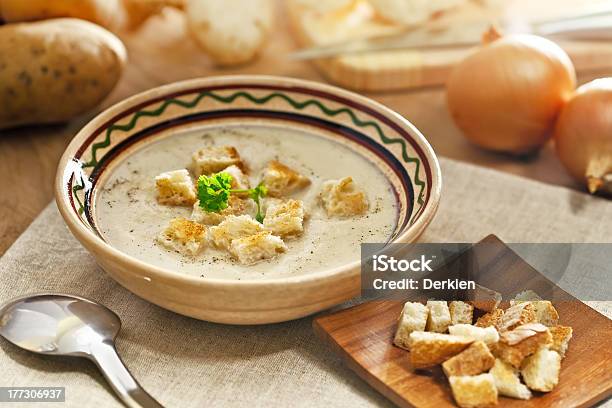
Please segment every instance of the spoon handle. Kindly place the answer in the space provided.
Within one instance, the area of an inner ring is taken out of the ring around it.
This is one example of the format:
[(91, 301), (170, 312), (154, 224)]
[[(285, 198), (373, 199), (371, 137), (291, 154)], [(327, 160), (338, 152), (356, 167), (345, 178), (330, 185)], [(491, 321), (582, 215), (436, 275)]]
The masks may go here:
[(115, 346), (111, 343), (102, 342), (95, 345), (91, 351), (91, 357), (103, 374), (113, 389), (126, 406), (130, 408), (163, 408), (163, 406), (144, 390), (127, 369), (117, 353)]

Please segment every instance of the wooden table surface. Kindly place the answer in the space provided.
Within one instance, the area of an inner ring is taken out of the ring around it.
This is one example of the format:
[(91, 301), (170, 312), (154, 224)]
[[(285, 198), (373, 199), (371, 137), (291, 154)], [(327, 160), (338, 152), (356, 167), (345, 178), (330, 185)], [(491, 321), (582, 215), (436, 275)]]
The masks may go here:
[[(255, 74), (279, 75), (317, 80), (323, 80), (309, 63), (288, 61), (284, 55), (295, 46), (283, 18), (278, 18), (277, 27), (261, 59), (246, 67), (216, 70), (186, 34), (183, 15), (179, 11), (167, 10), (163, 14), (152, 19), (137, 32), (122, 36), (129, 51), (129, 62), (119, 85), (99, 108), (101, 110), (124, 98), (152, 87), (179, 80), (212, 75)], [(53, 182), (57, 163), (65, 147), (74, 135), (96, 112), (92, 112), (65, 125), (0, 131), (0, 239), (0, 255), (4, 253), (42, 209), (53, 199)], [(402, 92), (368, 95), (402, 114), (417, 126), (432, 144), (438, 155), (489, 167), (549, 183), (580, 189), (566, 174), (554, 155), (552, 148), (548, 146), (536, 157), (521, 160), (481, 150), (467, 143), (451, 120), (445, 104), (444, 88), (430, 88)], [(578, 82), (583, 83), (593, 78), (612, 74), (612, 68), (604, 72), (580, 73)]]

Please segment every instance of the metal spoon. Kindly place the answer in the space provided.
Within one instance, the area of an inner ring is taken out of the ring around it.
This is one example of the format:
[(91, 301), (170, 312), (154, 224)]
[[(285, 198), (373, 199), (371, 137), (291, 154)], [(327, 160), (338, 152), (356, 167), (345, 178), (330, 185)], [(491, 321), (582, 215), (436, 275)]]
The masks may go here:
[(57, 294), (35, 294), (12, 300), (0, 307), (0, 334), (10, 342), (26, 350), (41, 354), (83, 357), (93, 361), (101, 371), (113, 389), (127, 407), (164, 408), (140, 386), (124, 365), (117, 353), (114, 342), (121, 326), (120, 318), (106, 307), (87, 299), (71, 295)]

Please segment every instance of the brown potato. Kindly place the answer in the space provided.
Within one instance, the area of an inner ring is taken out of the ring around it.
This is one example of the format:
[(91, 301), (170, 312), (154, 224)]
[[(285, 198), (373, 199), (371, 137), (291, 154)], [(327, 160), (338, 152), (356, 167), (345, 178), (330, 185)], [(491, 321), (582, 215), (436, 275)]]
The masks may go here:
[(114, 87), (119, 79), (126, 60), (126, 50), (120, 40), (111, 33), (101, 27), (87, 21), (75, 19), (54, 19), (40, 22), (12, 24), (0, 27), (0, 129), (30, 124), (59, 123), (92, 109), (104, 99)]
[(73, 17), (91, 21), (109, 28), (116, 28), (122, 25), (124, 20), (124, 13), (120, 0), (0, 0), (0, 18), (7, 23), (42, 20), (51, 18), (64, 17)]

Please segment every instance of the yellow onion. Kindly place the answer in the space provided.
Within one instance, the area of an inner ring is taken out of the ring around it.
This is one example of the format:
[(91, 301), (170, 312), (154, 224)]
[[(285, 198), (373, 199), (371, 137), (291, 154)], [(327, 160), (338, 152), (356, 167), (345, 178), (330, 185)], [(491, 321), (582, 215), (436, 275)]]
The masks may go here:
[(447, 85), (447, 94), (449, 109), (456, 123), (470, 141), (486, 149), (517, 154), (526, 154), (538, 149), (550, 138), (555, 121), (562, 106), (571, 97), (576, 85), (575, 70), (568, 56), (559, 46), (547, 39), (532, 35), (511, 35), (494, 40), (466, 58), (454, 68)]
[(555, 144), (559, 158), (570, 174), (578, 180), (586, 184), (591, 193), (605, 189), (610, 191), (609, 185), (612, 180), (612, 78), (604, 78), (593, 81), (578, 88), (575, 94), (562, 110), (557, 122), (555, 132)]

